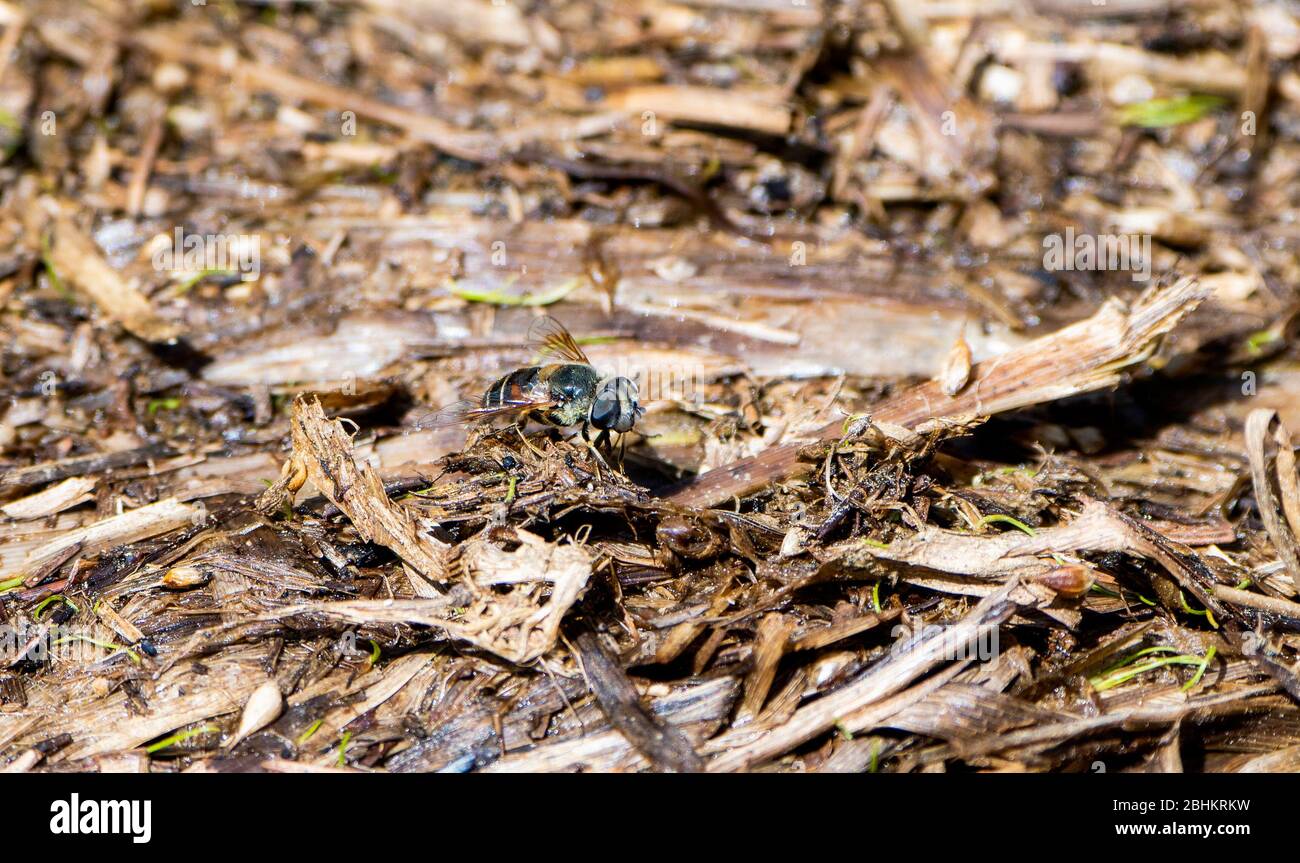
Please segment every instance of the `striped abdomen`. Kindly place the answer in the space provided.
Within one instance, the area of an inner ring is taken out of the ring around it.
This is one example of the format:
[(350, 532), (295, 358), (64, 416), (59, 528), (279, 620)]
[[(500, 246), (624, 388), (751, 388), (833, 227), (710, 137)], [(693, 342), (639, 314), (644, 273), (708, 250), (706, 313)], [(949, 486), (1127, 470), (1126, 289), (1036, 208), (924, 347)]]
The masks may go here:
[(482, 401), (483, 407), (488, 408), (502, 407), (514, 404), (525, 404), (530, 402), (546, 400), (546, 385), (537, 378), (542, 367), (534, 366), (515, 370), (496, 381), (484, 394)]

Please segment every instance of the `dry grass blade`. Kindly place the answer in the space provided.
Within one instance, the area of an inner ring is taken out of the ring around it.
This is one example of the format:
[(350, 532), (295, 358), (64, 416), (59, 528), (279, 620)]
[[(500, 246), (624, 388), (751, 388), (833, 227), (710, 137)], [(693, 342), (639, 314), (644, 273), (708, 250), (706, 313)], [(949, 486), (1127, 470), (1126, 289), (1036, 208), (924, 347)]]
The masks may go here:
[(1221, 585), (1216, 585), (1212, 588), (1214, 596), (1227, 602), (1250, 607), (1296, 621), (1300, 621), (1300, 603)]

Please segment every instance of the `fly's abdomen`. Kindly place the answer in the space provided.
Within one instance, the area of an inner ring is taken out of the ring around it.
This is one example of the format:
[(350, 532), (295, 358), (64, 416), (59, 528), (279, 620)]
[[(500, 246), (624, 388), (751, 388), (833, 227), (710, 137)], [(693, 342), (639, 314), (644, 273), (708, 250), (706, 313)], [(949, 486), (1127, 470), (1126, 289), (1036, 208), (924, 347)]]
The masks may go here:
[(483, 407), (490, 408), (507, 406), (513, 404), (522, 404), (534, 400), (540, 367), (533, 366), (519, 369), (504, 376), (494, 383), (485, 393), (482, 400)]

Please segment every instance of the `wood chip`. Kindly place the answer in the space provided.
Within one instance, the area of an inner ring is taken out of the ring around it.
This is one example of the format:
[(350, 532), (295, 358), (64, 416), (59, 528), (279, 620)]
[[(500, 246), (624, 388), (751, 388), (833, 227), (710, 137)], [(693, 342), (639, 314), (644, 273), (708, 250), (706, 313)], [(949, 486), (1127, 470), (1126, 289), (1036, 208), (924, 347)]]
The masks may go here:
[(18, 520), (28, 520), (46, 517), (80, 505), (93, 499), (92, 492), (96, 485), (96, 480), (92, 477), (82, 477), (69, 478), (42, 491), (0, 506), (0, 511), (10, 518)]
[(48, 258), (58, 276), (85, 293), (103, 313), (119, 323), (129, 332), (149, 342), (166, 343), (175, 340), (182, 332), (178, 325), (162, 318), (137, 286), (129, 282), (107, 262), (93, 241), (66, 216), (60, 216), (55, 220)]
[(14, 575), (16, 571), (28, 573), (36, 570), (74, 549), (90, 554), (111, 546), (133, 542), (152, 537), (192, 524), (202, 517), (202, 511), (197, 507), (182, 503), (173, 497), (95, 522), (87, 526), (65, 531), (32, 551), (18, 565), (8, 565), (0, 570), (0, 580)]

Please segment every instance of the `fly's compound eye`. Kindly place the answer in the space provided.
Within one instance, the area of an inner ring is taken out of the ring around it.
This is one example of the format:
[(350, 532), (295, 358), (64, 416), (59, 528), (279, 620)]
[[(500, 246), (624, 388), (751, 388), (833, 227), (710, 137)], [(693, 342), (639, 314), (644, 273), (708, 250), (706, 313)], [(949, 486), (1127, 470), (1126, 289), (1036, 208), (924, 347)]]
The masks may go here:
[(620, 411), (619, 401), (615, 392), (607, 387), (602, 389), (594, 401), (591, 409), (590, 418), (592, 425), (603, 430), (612, 430), (617, 425)]
[(627, 378), (620, 377), (603, 384), (598, 391), (591, 410), (591, 423), (598, 428), (622, 433), (631, 429), (638, 415), (637, 390), (635, 383)]

